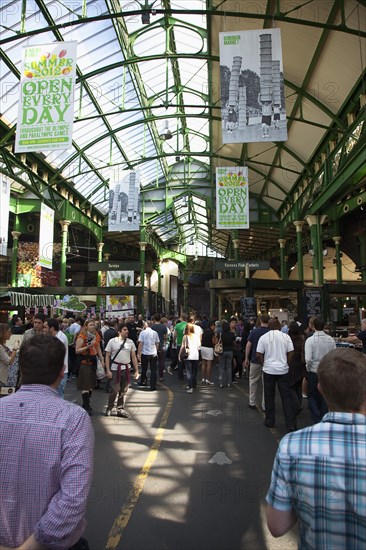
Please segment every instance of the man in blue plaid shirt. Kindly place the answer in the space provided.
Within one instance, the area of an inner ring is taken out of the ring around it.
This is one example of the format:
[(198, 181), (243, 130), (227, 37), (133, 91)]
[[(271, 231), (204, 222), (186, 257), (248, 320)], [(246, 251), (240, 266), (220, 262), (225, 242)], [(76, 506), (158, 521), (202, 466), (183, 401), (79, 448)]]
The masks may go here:
[(271, 483), (267, 496), (267, 523), (272, 536), (281, 537), (298, 521), (299, 525), (299, 549), (304, 550), (359, 550), (366, 547), (366, 357), (356, 350), (339, 348), (328, 352), (321, 361), (318, 368), (319, 388), (327, 403), (329, 410), (320, 423), (287, 435), (281, 440), (273, 467)]

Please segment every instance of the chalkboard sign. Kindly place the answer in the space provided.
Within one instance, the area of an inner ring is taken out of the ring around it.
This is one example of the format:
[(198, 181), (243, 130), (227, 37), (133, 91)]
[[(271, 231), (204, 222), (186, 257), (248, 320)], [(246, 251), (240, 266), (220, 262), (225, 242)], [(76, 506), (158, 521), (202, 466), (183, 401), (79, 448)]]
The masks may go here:
[(321, 291), (317, 289), (305, 289), (305, 310), (307, 319), (314, 316), (321, 316), (322, 312), (322, 308)]
[(247, 322), (252, 318), (252, 319), (256, 319), (257, 315), (257, 309), (256, 298), (254, 297), (243, 297), (240, 299), (241, 309), (241, 314), (244, 321)]

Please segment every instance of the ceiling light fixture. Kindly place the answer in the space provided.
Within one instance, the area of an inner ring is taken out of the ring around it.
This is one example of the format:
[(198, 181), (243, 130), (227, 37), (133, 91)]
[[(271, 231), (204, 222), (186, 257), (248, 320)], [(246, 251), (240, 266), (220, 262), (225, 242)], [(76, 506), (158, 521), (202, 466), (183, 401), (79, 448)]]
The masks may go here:
[(165, 124), (165, 125), (162, 131), (159, 135), (160, 138), (165, 141), (172, 139), (173, 136), (169, 128), (168, 122), (166, 119)]

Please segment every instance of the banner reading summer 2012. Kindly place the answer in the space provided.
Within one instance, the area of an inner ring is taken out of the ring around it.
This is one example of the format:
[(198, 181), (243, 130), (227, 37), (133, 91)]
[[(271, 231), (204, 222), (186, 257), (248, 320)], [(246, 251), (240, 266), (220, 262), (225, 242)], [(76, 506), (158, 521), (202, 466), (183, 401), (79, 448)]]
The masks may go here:
[(72, 130), (74, 111), (74, 92), (76, 73), (76, 42), (56, 42), (51, 44), (27, 46), (23, 48), (20, 88), (20, 96), (16, 135), (15, 152), (44, 151), (70, 148), (72, 144)]
[(249, 198), (248, 169), (245, 167), (220, 167), (216, 169), (216, 227), (219, 229), (245, 229), (249, 228)]

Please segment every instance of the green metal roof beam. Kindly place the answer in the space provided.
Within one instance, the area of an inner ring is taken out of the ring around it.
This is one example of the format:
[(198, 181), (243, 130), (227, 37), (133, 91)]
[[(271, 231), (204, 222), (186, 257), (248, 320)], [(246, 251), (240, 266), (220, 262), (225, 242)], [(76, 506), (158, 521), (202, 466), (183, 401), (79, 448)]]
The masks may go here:
[(359, 182), (355, 180), (355, 175), (358, 174), (357, 180), (366, 176), (366, 167), (365, 163), (366, 155), (366, 133), (365, 133), (351, 152), (351, 158), (343, 168), (341, 168), (328, 187), (315, 199), (309, 209), (309, 214), (314, 214), (320, 212), (325, 205), (329, 205), (329, 201), (337, 196), (343, 185), (343, 189), (345, 192), (344, 184), (348, 183), (347, 188), (351, 188)]
[[(355, 29), (348, 27), (344, 24), (337, 25), (325, 23), (318, 21), (293, 18), (280, 15), (275, 15), (271, 16), (257, 12), (253, 13), (242, 11), (234, 11), (216, 10), (213, 6), (213, 10), (170, 9), (168, 10), (171, 15), (180, 15), (184, 17), (188, 15), (210, 15), (214, 16), (238, 19), (242, 18), (245, 19), (266, 20), (293, 23), (293, 24), (331, 30), (353, 35), (357, 37), (366, 38), (366, 32), (360, 29)], [(131, 11), (123, 11), (110, 14), (104, 14), (71, 20), (45, 27), (23, 32), (15, 31), (13, 36), (0, 40), (0, 45), (19, 40), (19, 38), (26, 38), (31, 36), (44, 34), (53, 31), (86, 24), (109, 19), (124, 18), (143, 14), (146, 10), (133, 10)], [(156, 14), (164, 16), (167, 10), (156, 9)]]

